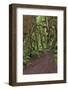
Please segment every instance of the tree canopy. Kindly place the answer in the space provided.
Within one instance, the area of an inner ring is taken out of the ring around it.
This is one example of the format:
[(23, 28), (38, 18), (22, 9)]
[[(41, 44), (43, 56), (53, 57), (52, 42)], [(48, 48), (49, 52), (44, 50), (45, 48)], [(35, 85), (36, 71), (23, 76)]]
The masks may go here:
[[(57, 17), (53, 16), (29, 16), (32, 18), (30, 19), (31, 18), (27, 19), (32, 21), (29, 23), (28, 22), (28, 21), (25, 21), (24, 24), (26, 25), (28, 24), (29, 25), (28, 32), (24, 31), (26, 32), (23, 32), (23, 54), (24, 64), (27, 64), (29, 62), (30, 58), (31, 58), (35, 56), (41, 56), (39, 55), (47, 49), (49, 50), (53, 53), (53, 57), (54, 55), (56, 61), (57, 57)], [(26, 14), (26, 16), (25, 19), (27, 16)], [(25, 23), (26, 22), (26, 24)]]

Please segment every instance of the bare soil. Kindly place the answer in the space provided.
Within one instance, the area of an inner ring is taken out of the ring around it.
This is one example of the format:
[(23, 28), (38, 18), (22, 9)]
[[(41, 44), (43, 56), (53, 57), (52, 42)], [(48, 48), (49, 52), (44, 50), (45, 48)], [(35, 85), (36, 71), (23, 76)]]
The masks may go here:
[(23, 70), (23, 74), (39, 74), (52, 73), (57, 73), (57, 64), (54, 60), (53, 54), (49, 51), (47, 51), (43, 53), (39, 56), (41, 57), (36, 57), (32, 58), (28, 64), (26, 65), (24, 65)]

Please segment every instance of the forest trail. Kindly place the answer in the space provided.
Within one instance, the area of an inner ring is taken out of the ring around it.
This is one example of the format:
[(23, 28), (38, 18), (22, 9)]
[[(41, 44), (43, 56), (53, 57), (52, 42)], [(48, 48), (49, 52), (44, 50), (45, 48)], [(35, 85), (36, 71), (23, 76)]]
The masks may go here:
[(44, 52), (40, 57), (38, 57), (32, 58), (31, 62), (26, 66), (23, 67), (23, 74), (38, 74), (51, 73), (57, 73), (57, 65), (55, 61), (54, 63), (54, 59), (52, 53), (49, 51)]

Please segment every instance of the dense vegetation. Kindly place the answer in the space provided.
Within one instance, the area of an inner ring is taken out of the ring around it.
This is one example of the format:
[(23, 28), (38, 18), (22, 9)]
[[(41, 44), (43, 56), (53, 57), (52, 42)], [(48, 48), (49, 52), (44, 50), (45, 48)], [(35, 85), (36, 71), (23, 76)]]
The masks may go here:
[(40, 54), (46, 50), (50, 50), (52, 52), (55, 59), (56, 61), (57, 57), (57, 17), (53, 16), (31, 16), (32, 19), (31, 20), (30, 28), (28, 33), (25, 32), (23, 35), (23, 52), (24, 64), (27, 64), (30, 60), (32, 57), (40, 56)]

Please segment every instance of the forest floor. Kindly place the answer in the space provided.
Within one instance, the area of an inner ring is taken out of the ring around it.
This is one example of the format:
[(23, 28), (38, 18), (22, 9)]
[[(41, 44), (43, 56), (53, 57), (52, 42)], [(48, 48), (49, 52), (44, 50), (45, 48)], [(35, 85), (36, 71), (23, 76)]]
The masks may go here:
[(35, 57), (30, 60), (30, 64), (29, 62), (28, 65), (24, 66), (23, 69), (23, 74), (38, 74), (51, 73), (57, 73), (57, 62), (54, 61), (54, 58), (51, 52), (49, 51), (48, 51), (44, 52), (44, 53), (39, 56), (41, 57)]

